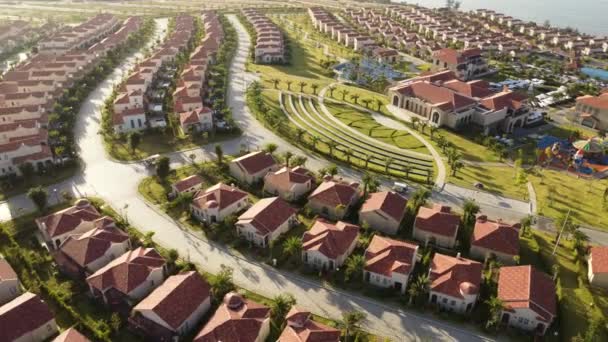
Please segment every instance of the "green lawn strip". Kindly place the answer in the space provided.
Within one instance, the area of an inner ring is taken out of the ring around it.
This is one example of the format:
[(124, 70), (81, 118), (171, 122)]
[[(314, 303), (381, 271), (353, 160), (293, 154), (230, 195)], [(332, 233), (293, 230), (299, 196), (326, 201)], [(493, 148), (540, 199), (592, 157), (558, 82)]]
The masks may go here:
[(448, 179), (449, 182), (466, 188), (475, 189), (474, 184), (478, 182), (482, 183), (484, 187), (484, 191), (521, 200), (528, 200), (528, 193), (526, 184), (517, 184), (515, 177), (515, 168), (508, 166), (466, 165), (453, 176), (451, 170), (447, 170), (449, 176)]
[(557, 219), (571, 209), (571, 216), (576, 223), (588, 225), (604, 230), (608, 230), (608, 202), (604, 201), (604, 192), (608, 185), (608, 179), (588, 179), (578, 178), (574, 175), (561, 171), (543, 169), (540, 173), (528, 175), (528, 178), (532, 183), (536, 192), (538, 213), (541, 215)]
[(62, 167), (54, 168), (44, 174), (40, 174), (36, 173), (31, 177), (26, 180), (21, 178), (14, 181), (8, 180), (2, 181), (0, 191), (0, 200), (5, 200), (11, 197), (27, 192), (30, 187), (37, 186), (41, 186), (45, 187), (51, 185), (61, 182), (73, 176), (81, 167), (76, 162), (71, 162), (73, 165)]
[(562, 124), (558, 126), (554, 126), (546, 133), (563, 139), (567, 139), (573, 135), (578, 135), (580, 139), (587, 139), (595, 137), (599, 134), (595, 131), (587, 128), (572, 124)]
[[(559, 339), (568, 341), (579, 334), (584, 337), (591, 318), (606, 318), (602, 309), (607, 300), (604, 293), (596, 291), (592, 292), (588, 284), (586, 262), (574, 254), (571, 241), (562, 239), (554, 257), (552, 254), (555, 236), (539, 231), (532, 231), (529, 236), (522, 237), (521, 254), (521, 264), (531, 264), (548, 274), (552, 274), (554, 265), (559, 265), (558, 271), (559, 283), (558, 289), (559, 307), (559, 324), (552, 326), (552, 330), (559, 329)], [(545, 335), (556, 340), (551, 331)], [(605, 340), (608, 336), (604, 336), (598, 340)]]
[(334, 103), (330, 101), (325, 103), (328, 110), (337, 118), (341, 121), (360, 132), (373, 138), (400, 148), (428, 154), (428, 149), (417, 139), (405, 131), (400, 131), (381, 125), (368, 114), (361, 111)]
[[(377, 153), (387, 154), (394, 157), (393, 167), (396, 168), (405, 164), (410, 165), (410, 161), (407, 157), (399, 156), (391, 152), (387, 152), (383, 150), (365, 142), (357, 142), (357, 145), (349, 143), (348, 136), (339, 133), (330, 128), (330, 124), (325, 125), (322, 119), (315, 114), (310, 113), (313, 119), (307, 120), (312, 128), (318, 132), (322, 132), (340, 145), (341, 145), (351, 148), (353, 152), (357, 152), (354, 159), (359, 159), (366, 155)], [(303, 112), (298, 99), (294, 96), (287, 95), (287, 106), (290, 106), (289, 101), (293, 100), (295, 106), (302, 116), (306, 116)], [(381, 164), (385, 162), (380, 155), (373, 159), (375, 159), (377, 163)], [(412, 176), (415, 172), (419, 172), (428, 168), (417, 166), (418, 171), (414, 170), (412, 172)], [(341, 151), (337, 152), (333, 154), (345, 156)], [(392, 168), (390, 169), (396, 172), (400, 172)], [(316, 124), (315, 119), (320, 122)]]
[[(349, 84), (344, 84), (340, 83), (335, 85), (335, 89), (332, 97), (328, 89), (324, 96), (337, 100), (347, 102), (353, 104), (363, 105), (362, 100), (366, 99), (370, 100), (369, 108), (391, 117), (393, 116), (386, 107), (389, 103), (388, 97), (383, 93), (379, 93), (357, 86)], [(354, 102), (353, 95), (358, 96), (357, 103)], [(379, 108), (377, 101), (381, 101), (381, 105)], [(349, 92), (346, 94), (342, 93), (345, 91)]]

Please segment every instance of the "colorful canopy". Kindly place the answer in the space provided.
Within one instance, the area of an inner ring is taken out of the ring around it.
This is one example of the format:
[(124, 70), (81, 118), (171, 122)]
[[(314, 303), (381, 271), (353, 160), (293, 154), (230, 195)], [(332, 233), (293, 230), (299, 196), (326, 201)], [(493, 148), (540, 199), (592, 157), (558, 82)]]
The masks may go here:
[(599, 153), (604, 151), (603, 147), (598, 141), (591, 139), (587, 140), (582, 140), (576, 141), (573, 145), (576, 149), (586, 151), (584, 152), (593, 153)]

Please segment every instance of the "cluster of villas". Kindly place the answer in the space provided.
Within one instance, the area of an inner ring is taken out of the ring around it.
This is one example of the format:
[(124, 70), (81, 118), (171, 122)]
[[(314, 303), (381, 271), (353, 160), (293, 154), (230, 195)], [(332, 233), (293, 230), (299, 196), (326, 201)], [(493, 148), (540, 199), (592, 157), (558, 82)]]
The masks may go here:
[(530, 112), (530, 108), (527, 95), (504, 88), (499, 92), (490, 89), (490, 84), (483, 80), (463, 81), (457, 78), (456, 74), (450, 70), (444, 70), (418, 76), (398, 83), (388, 90), (388, 95), (392, 106), (396, 107), (398, 112), (409, 117), (416, 117), (438, 127), (445, 126), (457, 130), (472, 124), (479, 126), (486, 134), (494, 132), (511, 132), (515, 129), (527, 125)]
[(243, 9), (242, 13), (245, 19), (252, 27), (255, 32), (256, 41), (253, 49), (254, 53), (253, 59), (255, 63), (269, 64), (276, 63), (286, 63), (286, 47), (282, 31), (268, 18), (263, 14), (259, 13), (256, 9)]
[(63, 29), (39, 43), (39, 53), (18, 65), (12, 70), (4, 74), (0, 87), (0, 176), (15, 174), (20, 175), (20, 165), (30, 163), (38, 170), (53, 162), (55, 158), (52, 149), (54, 141), (48, 137), (48, 129), (58, 128), (49, 126), (49, 114), (56, 102), (66, 90), (92, 70), (110, 50), (127, 41), (130, 35), (138, 31), (143, 23), (143, 19), (134, 16), (122, 21), (111, 15), (100, 14), (80, 25)]
[(308, 13), (315, 29), (327, 35), (339, 43), (351, 48), (356, 51), (360, 51), (371, 56), (380, 63), (394, 63), (400, 60), (398, 51), (389, 47), (381, 47), (377, 42), (378, 37), (374, 35), (374, 32), (367, 30), (366, 26), (358, 24), (357, 29), (348, 23), (340, 20), (324, 9), (319, 7), (312, 7), (308, 9)]
[(39, 26), (35, 26), (30, 22), (22, 20), (10, 20), (0, 24), (0, 54), (7, 53), (19, 46), (26, 43), (40, 38), (40, 37), (52, 35), (59, 27), (59, 25), (48, 23)]
[[(301, 260), (310, 267), (330, 271), (339, 269), (355, 249), (363, 224), (383, 234), (374, 236), (365, 252), (366, 264), (362, 277), (367, 283), (405, 293), (412, 272), (419, 258), (417, 243), (401, 241), (388, 237), (397, 233), (406, 214), (407, 199), (394, 191), (375, 192), (363, 199), (359, 184), (326, 176), (317, 187), (314, 176), (304, 168), (279, 166), (270, 154), (263, 152), (253, 152), (231, 161), (229, 167), (231, 175), (244, 184), (264, 184), (264, 191), (275, 197), (264, 198), (251, 205), (248, 193), (233, 185), (218, 184), (206, 189), (202, 188), (203, 180), (196, 174), (173, 184), (173, 195), (188, 192), (194, 193), (191, 208), (192, 215), (203, 223), (219, 222), (230, 215), (239, 215), (235, 227), (237, 234), (260, 248), (265, 248), (296, 224), (298, 210), (289, 203), (307, 196), (307, 207), (314, 213), (320, 216), (303, 235)], [(477, 303), (482, 277), (483, 261), (492, 258), (506, 265), (515, 265), (519, 251), (519, 224), (511, 224), (481, 215), (477, 218), (471, 240), (470, 257), (482, 262), (467, 259), (449, 251), (456, 247), (461, 218), (447, 206), (436, 204), (420, 208), (414, 221), (413, 237), (425, 246), (431, 243), (447, 253), (435, 253), (428, 274), (431, 282), (428, 302), (445, 310), (465, 314), (470, 313)], [(501, 319), (502, 323), (543, 335), (556, 315), (556, 299), (554, 282), (549, 276), (529, 266), (509, 266), (501, 268), (498, 283), (498, 297), (506, 304)], [(362, 199), (358, 224), (342, 221)]]
[[(86, 200), (80, 199), (73, 206), (36, 220), (37, 225), (60, 270), (77, 281), (87, 282), (91, 296), (110, 309), (128, 318), (128, 329), (151, 341), (175, 341), (198, 332), (193, 340), (203, 342), (240, 341), (265, 341), (270, 332), (270, 308), (250, 300), (235, 292), (228, 293), (224, 298), (218, 298), (221, 303), (214, 313), (210, 312), (212, 296), (211, 287), (201, 275), (194, 271), (184, 272), (169, 276), (167, 261), (153, 248), (138, 247), (133, 249), (128, 235), (117, 227), (113, 219), (102, 214)], [(0, 258), (0, 324), (3, 341), (42, 341), (50, 339), (58, 334), (58, 326), (52, 311), (38, 295), (23, 291), (18, 276), (6, 260)], [(293, 307), (286, 317), (286, 325), (278, 341), (317, 341), (319, 337), (324, 341), (339, 342), (340, 331), (314, 321), (310, 313)], [(90, 341), (73, 327), (58, 335), (53, 341)]]
[[(216, 14), (207, 10), (200, 15), (201, 22), (205, 31), (205, 35), (200, 42), (194, 42), (195, 26), (195, 17), (184, 14), (178, 15), (175, 19), (173, 31), (161, 45), (156, 48), (152, 55), (141, 62), (121, 85), (113, 105), (113, 127), (115, 133), (124, 133), (166, 126), (164, 101), (172, 81), (176, 78), (176, 88), (173, 94), (173, 109), (179, 120), (180, 126), (184, 133), (212, 129), (213, 123), (212, 110), (203, 104), (209, 65), (213, 62), (223, 36), (223, 32)], [(196, 47), (189, 56), (189, 61), (177, 76), (176, 58), (194, 44)]]
[(512, 56), (526, 55), (535, 52), (548, 52), (567, 57), (572, 53), (579, 55), (586, 55), (605, 54), (608, 50), (608, 45), (606, 37), (597, 37), (576, 33), (570, 30), (547, 27), (541, 26), (533, 22), (528, 22), (487, 9), (479, 9), (468, 12), (449, 11), (445, 9), (435, 10), (419, 6), (410, 5), (406, 6), (394, 6), (386, 9), (386, 14), (398, 19), (409, 27), (405, 34), (418, 40), (408, 42), (429, 53), (439, 48), (446, 47), (451, 44), (457, 44), (467, 48), (477, 48), (483, 51), (491, 51)]

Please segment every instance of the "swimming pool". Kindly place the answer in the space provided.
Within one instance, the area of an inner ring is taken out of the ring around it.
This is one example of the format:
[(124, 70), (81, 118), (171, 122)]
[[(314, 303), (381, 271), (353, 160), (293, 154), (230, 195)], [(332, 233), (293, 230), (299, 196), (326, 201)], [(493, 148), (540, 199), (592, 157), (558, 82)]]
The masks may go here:
[(608, 70), (599, 69), (595, 68), (583, 67), (582, 69), (581, 67), (581, 72), (591, 77), (597, 78), (608, 81)]

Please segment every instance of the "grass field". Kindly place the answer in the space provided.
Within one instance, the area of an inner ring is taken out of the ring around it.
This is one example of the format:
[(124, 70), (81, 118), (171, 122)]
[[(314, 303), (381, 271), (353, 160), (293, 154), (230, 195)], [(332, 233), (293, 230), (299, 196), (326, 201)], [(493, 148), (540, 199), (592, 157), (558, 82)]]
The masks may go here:
[(448, 182), (467, 188), (474, 188), (475, 182), (481, 182), (484, 186), (484, 191), (517, 199), (523, 200), (527, 200), (528, 194), (527, 188), (525, 184), (516, 184), (515, 177), (515, 169), (508, 166), (492, 166), (466, 165), (456, 173), (453, 177), (448, 165), (446, 171), (449, 175)]
[(571, 215), (577, 223), (580, 223), (593, 226), (604, 230), (608, 230), (608, 202), (603, 200), (603, 196), (604, 192), (608, 186), (608, 179), (600, 180), (595, 179), (589, 180), (583, 179), (560, 171), (546, 170), (541, 171), (542, 176), (529, 175), (529, 179), (533, 184), (537, 197), (537, 202), (539, 214), (553, 218), (557, 218), (566, 213), (568, 209), (572, 209)]
[[(554, 245), (553, 236), (537, 231), (533, 231), (531, 236), (522, 237), (521, 264), (530, 264), (542, 271), (551, 274), (554, 264), (559, 265), (559, 277), (561, 288), (557, 290), (560, 301), (558, 313), (560, 317), (559, 334), (561, 341), (569, 341), (578, 334), (584, 336), (591, 317), (605, 318), (608, 311), (608, 297), (605, 292), (590, 289), (586, 276), (587, 267), (573, 255), (572, 242), (563, 239), (554, 256), (551, 255)], [(599, 337), (598, 341), (605, 341), (608, 336)], [(547, 337), (557, 340), (548, 332)], [(552, 329), (557, 328), (553, 325)]]

